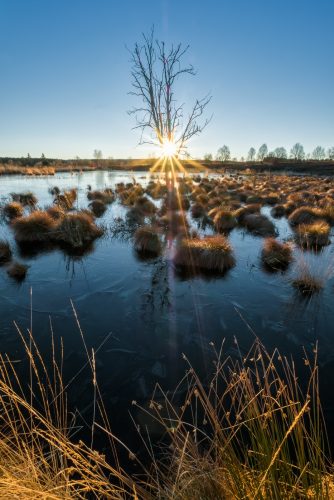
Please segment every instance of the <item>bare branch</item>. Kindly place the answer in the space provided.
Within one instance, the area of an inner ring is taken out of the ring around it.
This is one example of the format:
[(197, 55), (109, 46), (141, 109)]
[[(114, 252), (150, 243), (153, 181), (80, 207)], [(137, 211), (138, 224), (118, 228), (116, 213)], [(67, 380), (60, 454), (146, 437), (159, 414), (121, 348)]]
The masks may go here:
[(151, 132), (151, 140), (143, 142), (141, 137), (140, 143), (151, 143), (171, 141), (177, 144), (177, 150), (179, 154), (183, 153), (190, 138), (202, 132), (211, 119), (200, 120), (211, 99), (210, 95), (196, 101), (184, 123), (185, 104), (177, 105), (175, 97), (175, 84), (178, 79), (185, 75), (195, 76), (195, 70), (191, 64), (187, 66), (182, 65), (182, 59), (188, 50), (189, 46), (184, 47), (180, 44), (166, 48), (165, 42), (154, 40), (154, 28), (148, 35), (143, 34), (143, 45), (136, 44), (131, 54), (132, 68), (132, 85), (133, 89), (130, 94), (142, 100), (142, 106), (132, 108), (128, 113), (136, 116), (136, 124), (135, 129), (139, 128), (143, 131), (148, 128)]

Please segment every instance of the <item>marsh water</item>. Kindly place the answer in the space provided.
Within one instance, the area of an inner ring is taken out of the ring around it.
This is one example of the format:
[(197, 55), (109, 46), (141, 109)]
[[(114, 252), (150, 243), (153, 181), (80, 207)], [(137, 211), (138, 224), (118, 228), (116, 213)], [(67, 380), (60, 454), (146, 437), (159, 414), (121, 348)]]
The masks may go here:
[[(78, 316), (88, 349), (96, 352), (97, 375), (113, 430), (130, 445), (133, 426), (129, 411), (138, 423), (147, 423), (146, 418), (130, 403), (135, 400), (144, 405), (150, 398), (155, 384), (159, 383), (166, 389), (174, 389), (186, 369), (181, 353), (186, 354), (195, 368), (205, 375), (211, 373), (213, 355), (210, 341), (219, 346), (225, 338), (225, 353), (234, 357), (246, 353), (257, 335), (269, 350), (277, 347), (285, 354), (293, 356), (298, 366), (303, 367), (303, 347), (311, 353), (318, 341), (322, 398), (330, 436), (333, 443), (334, 410), (331, 382), (334, 376), (334, 281), (332, 274), (334, 259), (334, 242), (318, 254), (294, 250), (295, 259), (287, 272), (271, 274), (262, 269), (259, 255), (264, 240), (237, 228), (229, 236), (236, 258), (236, 266), (223, 277), (181, 277), (175, 272), (167, 248), (164, 256), (148, 260), (139, 259), (133, 249), (132, 238), (125, 235), (112, 236), (109, 230), (115, 217), (122, 217), (126, 210), (115, 201), (97, 223), (106, 226), (105, 236), (97, 240), (89, 252), (80, 256), (67, 255), (58, 249), (24, 254), (16, 247), (10, 227), (2, 220), (0, 227), (0, 238), (11, 241), (17, 260), (30, 265), (26, 279), (18, 284), (0, 266), (0, 349), (18, 361), (22, 360), (22, 348), (14, 321), (24, 334), (30, 326), (32, 312), (33, 335), (45, 356), (51, 353), (51, 327), (57, 343), (62, 336), (64, 343), (64, 381), (75, 378), (69, 387), (69, 404), (80, 411), (79, 422), (84, 426), (92, 407), (92, 390), (91, 375), (88, 369), (81, 370), (86, 362), (86, 354), (72, 308), (72, 303)], [(77, 207), (87, 207), (87, 186), (97, 189), (112, 187), (120, 181), (131, 182), (133, 176), (145, 186), (151, 175), (144, 173), (95, 171), (80, 173), (61, 173), (48, 177), (4, 176), (0, 178), (0, 200), (5, 203), (11, 192), (31, 191), (37, 196), (39, 208), (52, 204), (52, 197), (47, 190), (56, 185), (60, 188), (78, 188)], [(324, 289), (307, 301), (291, 286), (291, 280), (306, 259), (318, 275), (324, 276)], [(281, 240), (289, 239), (292, 232), (284, 219), (273, 219)], [(270, 217), (270, 206), (261, 210)]]

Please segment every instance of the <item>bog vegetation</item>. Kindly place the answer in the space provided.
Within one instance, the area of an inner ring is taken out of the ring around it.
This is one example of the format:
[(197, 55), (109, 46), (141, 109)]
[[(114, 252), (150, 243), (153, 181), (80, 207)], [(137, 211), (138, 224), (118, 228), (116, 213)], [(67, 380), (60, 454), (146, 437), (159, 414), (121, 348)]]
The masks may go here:
[[(95, 371), (95, 354), (87, 351), (87, 361), (92, 373), (92, 397), (94, 412), (93, 431), (103, 432), (110, 445), (110, 454), (106, 457), (94, 449), (94, 441), (85, 444), (77, 441), (71, 431), (71, 409), (66, 407), (65, 386), (56, 347), (52, 344), (53, 358), (51, 367), (44, 361), (30, 332), (27, 336), (19, 332), (27, 353), (30, 374), (29, 389), (16, 372), (15, 364), (3, 355), (0, 360), (0, 497), (6, 498), (9, 490), (14, 498), (112, 498), (211, 499), (334, 498), (332, 472), (320, 403), (316, 348), (313, 359), (303, 352), (308, 383), (301, 385), (293, 363), (276, 351), (268, 353), (258, 339), (246, 356), (225, 357), (223, 347), (211, 345), (214, 369), (211, 380), (201, 380), (186, 358), (187, 372), (179, 387), (185, 396), (182, 402), (157, 387), (151, 401), (141, 409), (158, 425), (163, 436), (163, 449), (153, 446), (148, 435), (143, 442), (149, 457), (144, 464), (113, 435), (103, 404)], [(276, 278), (292, 266), (295, 271), (289, 285), (305, 300), (311, 300), (314, 294), (320, 294), (332, 270), (320, 276), (299, 257), (311, 252), (321, 258), (323, 248), (329, 244), (334, 223), (334, 189), (331, 178), (264, 175), (249, 172), (242, 176), (238, 174), (216, 176), (180, 175), (168, 180), (153, 175), (146, 186), (134, 180), (97, 190), (87, 189), (85, 206), (79, 206), (76, 189), (51, 188), (52, 204), (42, 208), (32, 192), (13, 193), (1, 206), (3, 221), (9, 228), (18, 247), (42, 248), (46, 245), (82, 255), (99, 238), (126, 232), (141, 259), (169, 259), (177, 273), (193, 276), (229, 276), (238, 260), (231, 239), (234, 230), (252, 234), (263, 243), (258, 262)], [(30, 272), (25, 264), (16, 260), (16, 245), (4, 240), (0, 242), (0, 266), (12, 279), (21, 280)], [(126, 472), (126, 465), (120, 464), (117, 453), (119, 449), (126, 450), (140, 472), (134, 476)], [(287, 242), (280, 239), (276, 223), (283, 217), (293, 233)], [(109, 207), (114, 204), (123, 207), (124, 216), (116, 218), (107, 224)]]

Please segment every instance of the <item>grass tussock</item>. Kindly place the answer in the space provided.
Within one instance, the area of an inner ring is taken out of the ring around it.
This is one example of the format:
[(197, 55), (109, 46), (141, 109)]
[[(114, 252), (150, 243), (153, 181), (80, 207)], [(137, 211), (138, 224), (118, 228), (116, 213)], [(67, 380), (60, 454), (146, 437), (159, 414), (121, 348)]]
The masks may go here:
[(236, 264), (231, 246), (226, 238), (220, 234), (216, 236), (209, 236), (202, 238), (194, 238), (190, 239), (186, 238), (182, 239), (179, 244), (174, 259), (175, 265), (180, 267), (203, 271), (223, 273), (231, 268)]
[(298, 226), (296, 234), (296, 238), (299, 244), (307, 248), (317, 248), (325, 246), (329, 244), (330, 242), (329, 236), (330, 232), (330, 228), (329, 224), (325, 221), (320, 220), (311, 224), (302, 224)]
[(21, 217), (24, 213), (24, 209), (21, 203), (17, 202), (13, 202), (7, 203), (3, 208), (3, 213), (5, 217), (6, 218), (11, 221), (12, 220), (16, 218)]
[(248, 214), (244, 216), (243, 223), (244, 227), (249, 231), (254, 234), (260, 236), (275, 236), (276, 232), (275, 227), (271, 220), (266, 217), (266, 216), (262, 214), (252, 213), (253, 214)]
[(161, 252), (161, 244), (159, 236), (157, 229), (152, 226), (144, 226), (137, 229), (134, 235), (134, 244), (135, 250), (141, 254), (147, 254), (153, 256), (158, 256)]
[(57, 228), (57, 223), (48, 212), (37, 210), (26, 216), (13, 220), (12, 226), (14, 231), (15, 239), (20, 243), (25, 243), (44, 242), (48, 241), (52, 238), (53, 232)]
[(38, 200), (37, 199), (35, 195), (31, 192), (25, 192), (23, 193), (11, 193), (12, 200), (19, 203), (24, 206), (34, 206), (36, 205)]
[[(11, 263), (7, 269), (7, 272), (8, 276), (16, 280), (17, 281), (21, 281), (25, 279), (28, 270), (28, 266), (15, 261)], [(0, 453), (1, 455), (1, 450)]]
[(106, 188), (105, 190), (101, 190), (89, 191), (87, 195), (88, 200), (97, 200), (105, 204), (110, 204), (114, 202), (115, 198), (115, 196), (111, 188)]
[(274, 238), (267, 238), (264, 243), (261, 255), (262, 261), (265, 267), (273, 271), (280, 270), (286, 270), (292, 260), (292, 251), (291, 246), (287, 243), (282, 243), (278, 241)]
[(97, 199), (92, 199), (94, 200), (89, 203), (89, 208), (92, 210), (93, 214), (97, 217), (101, 217), (105, 212), (107, 208), (105, 203), (101, 200)]
[[(222, 208), (217, 210), (216, 209), (215, 214), (213, 220), (215, 228), (218, 232), (224, 232), (232, 230), (233, 228), (237, 226), (237, 220), (233, 212), (229, 210)], [(210, 216), (210, 211), (209, 214)]]
[(324, 277), (319, 274), (313, 273), (311, 271), (306, 265), (301, 265), (297, 275), (292, 281), (293, 287), (303, 296), (308, 298), (315, 294), (318, 294), (324, 288), (325, 282)]
[(62, 210), (67, 211), (72, 209), (77, 198), (77, 190), (75, 189), (72, 189), (65, 191), (62, 193), (56, 195), (54, 200), (54, 204), (60, 207)]
[(97, 226), (94, 222), (93, 218), (87, 213), (81, 212), (67, 214), (65, 218), (61, 219), (59, 224), (53, 234), (54, 240), (60, 242), (73, 248), (79, 248), (84, 247), (103, 235), (103, 229)]
[(92, 242), (103, 234), (103, 230), (95, 224), (93, 214), (86, 211), (71, 213), (64, 212), (62, 208), (58, 206), (55, 212), (54, 207), (45, 211), (35, 211), (27, 216), (19, 218), (13, 221), (12, 225), (16, 241), (23, 244), (52, 243), (61, 243), (70, 247), (77, 248), (85, 246)]
[(323, 217), (322, 211), (320, 209), (312, 207), (299, 207), (292, 212), (288, 218), (289, 222), (292, 226), (296, 226), (302, 224), (311, 224), (317, 221)]

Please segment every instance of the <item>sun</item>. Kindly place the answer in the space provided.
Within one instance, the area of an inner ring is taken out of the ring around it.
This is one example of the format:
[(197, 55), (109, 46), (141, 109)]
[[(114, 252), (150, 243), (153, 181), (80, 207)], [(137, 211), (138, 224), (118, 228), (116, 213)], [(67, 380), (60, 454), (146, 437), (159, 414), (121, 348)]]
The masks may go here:
[(173, 157), (177, 155), (177, 146), (173, 141), (168, 139), (164, 139), (161, 145), (161, 157), (165, 158), (169, 158)]

